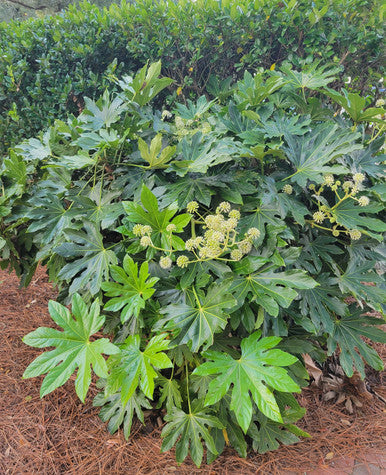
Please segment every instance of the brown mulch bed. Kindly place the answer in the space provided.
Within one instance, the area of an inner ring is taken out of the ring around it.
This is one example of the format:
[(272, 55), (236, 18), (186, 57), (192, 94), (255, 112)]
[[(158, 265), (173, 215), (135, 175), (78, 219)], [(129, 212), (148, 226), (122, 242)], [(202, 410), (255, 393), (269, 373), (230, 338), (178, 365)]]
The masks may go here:
[[(21, 376), (26, 367), (41, 351), (25, 346), (21, 340), (24, 335), (40, 326), (52, 325), (47, 309), (48, 300), (55, 297), (55, 293), (48, 282), (44, 271), (40, 268), (28, 289), (19, 289), (17, 277), (0, 270), (0, 474), (7, 474), (137, 474), (162, 474), (167, 473), (190, 474), (240, 474), (305, 472), (316, 469), (334, 467), (334, 463), (342, 458), (360, 461), (368, 459), (368, 454), (381, 453), (385, 446), (386, 436), (385, 409), (383, 403), (375, 397), (371, 403), (367, 403), (353, 415), (349, 415), (341, 405), (322, 403), (320, 391), (314, 388), (306, 388), (300, 396), (300, 403), (307, 408), (307, 414), (299, 425), (311, 434), (312, 438), (290, 447), (282, 447), (277, 451), (263, 455), (252, 454), (246, 459), (242, 459), (230, 448), (209, 467), (204, 464), (200, 470), (196, 470), (190, 459), (178, 468), (173, 453), (160, 454), (160, 428), (135, 426), (130, 441), (125, 442), (122, 433), (111, 435), (98, 417), (98, 409), (92, 407), (92, 400), (97, 388), (92, 388), (84, 406), (77, 398), (71, 381), (42, 400), (38, 397), (41, 378), (22, 380)], [(382, 375), (369, 374), (369, 381), (380, 395), (386, 396), (382, 384)], [(377, 349), (386, 358), (386, 349), (378, 344)]]

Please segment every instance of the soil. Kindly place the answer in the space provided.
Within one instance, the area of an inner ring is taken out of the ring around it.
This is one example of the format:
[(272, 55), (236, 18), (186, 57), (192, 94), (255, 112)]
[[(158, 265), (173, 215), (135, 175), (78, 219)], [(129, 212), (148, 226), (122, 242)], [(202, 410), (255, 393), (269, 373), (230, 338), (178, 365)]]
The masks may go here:
[[(160, 437), (161, 427), (157, 427), (150, 421), (146, 427), (136, 422), (129, 441), (125, 441), (121, 432), (111, 435), (98, 417), (98, 408), (92, 408), (92, 400), (98, 389), (93, 384), (84, 406), (77, 398), (71, 381), (43, 399), (39, 399), (39, 390), (42, 378), (23, 380), (22, 375), (25, 368), (42, 350), (27, 347), (21, 340), (24, 335), (40, 326), (53, 326), (47, 311), (47, 301), (56, 295), (43, 269), (39, 269), (28, 289), (19, 289), (17, 276), (0, 271), (0, 329), (1, 333), (0, 358), (0, 474), (75, 474), (79, 475), (96, 474), (200, 474), (221, 475), (229, 474), (284, 473), (335, 474), (386, 473), (384, 450), (386, 438), (386, 410), (381, 400), (374, 395), (371, 401), (365, 400), (363, 406), (350, 415), (343, 406), (321, 401), (322, 395), (318, 388), (306, 388), (300, 396), (300, 402), (308, 411), (299, 426), (311, 434), (312, 438), (292, 446), (282, 446), (279, 450), (264, 455), (252, 454), (245, 459), (240, 458), (234, 450), (228, 449), (210, 466), (204, 465), (198, 471), (189, 459), (179, 467), (175, 461), (173, 451), (160, 455)], [(367, 385), (386, 399), (386, 391), (382, 383), (386, 375), (369, 371)], [(386, 350), (381, 344), (375, 347), (386, 358)]]

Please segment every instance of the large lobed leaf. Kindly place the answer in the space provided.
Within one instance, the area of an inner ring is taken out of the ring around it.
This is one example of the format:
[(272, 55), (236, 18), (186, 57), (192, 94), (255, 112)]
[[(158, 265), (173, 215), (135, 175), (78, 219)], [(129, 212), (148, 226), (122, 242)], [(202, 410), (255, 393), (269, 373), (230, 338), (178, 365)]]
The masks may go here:
[(23, 342), (33, 347), (42, 348), (52, 346), (56, 347), (54, 350), (41, 354), (27, 367), (23, 375), (26, 379), (48, 373), (43, 381), (40, 392), (41, 398), (65, 383), (78, 367), (75, 383), (76, 392), (80, 399), (84, 402), (91, 380), (91, 366), (99, 377), (107, 378), (108, 370), (106, 362), (102, 355), (103, 353), (110, 355), (119, 353), (119, 348), (110, 342), (107, 338), (97, 339), (91, 342), (90, 338), (104, 325), (105, 317), (100, 314), (100, 309), (98, 299), (88, 308), (80, 296), (76, 293), (72, 299), (72, 309), (73, 317), (67, 308), (55, 301), (49, 301), (49, 307), (50, 315), (56, 324), (64, 329), (64, 332), (51, 328), (41, 327), (25, 336)]
[(126, 255), (123, 261), (123, 268), (116, 266), (111, 266), (110, 270), (112, 278), (117, 282), (102, 282), (101, 287), (107, 297), (114, 297), (106, 302), (104, 309), (112, 311), (121, 311), (121, 322), (124, 323), (129, 320), (132, 316), (137, 320), (140, 312), (145, 306), (145, 302), (155, 293), (154, 285), (159, 279), (155, 277), (150, 278), (148, 261), (143, 262), (138, 273), (138, 264), (134, 262), (130, 256)]
[(214, 454), (218, 453), (212, 436), (210, 432), (210, 428), (217, 428), (221, 429), (224, 427), (218, 418), (210, 414), (208, 409), (203, 408), (200, 401), (195, 400), (192, 405), (192, 409), (187, 413), (178, 408), (174, 408), (171, 412), (166, 415), (165, 420), (167, 423), (163, 430), (161, 435), (163, 439), (161, 451), (165, 452), (169, 450), (176, 444), (176, 459), (178, 463), (182, 463), (189, 453), (196, 466), (200, 467), (203, 456), (203, 448), (201, 440), (203, 439), (209, 451)]
[(140, 346), (140, 335), (130, 335), (120, 347), (120, 354), (112, 356), (109, 360), (109, 365), (111, 372), (107, 381), (106, 391), (108, 395), (115, 394), (121, 387), (121, 400), (125, 406), (131, 397), (132, 397), (138, 386), (147, 398), (152, 399), (155, 385), (154, 381), (158, 375), (154, 368), (161, 369), (172, 367), (172, 363), (168, 356), (163, 352), (169, 347), (169, 341), (165, 339), (167, 334), (163, 334), (152, 337), (142, 352)]
[(179, 345), (188, 344), (191, 350), (195, 352), (199, 350), (203, 344), (205, 349), (213, 344), (214, 338), (214, 334), (225, 328), (229, 315), (225, 309), (229, 309), (235, 305), (236, 301), (229, 292), (230, 283), (226, 282), (222, 284), (213, 283), (208, 289), (207, 294), (200, 294), (189, 303), (171, 304), (161, 310), (161, 314), (165, 315), (162, 319), (158, 321), (154, 328), (156, 330), (171, 330), (175, 335), (174, 343)]
[(291, 365), (297, 361), (296, 357), (278, 349), (271, 349), (281, 341), (281, 337), (270, 337), (260, 338), (262, 332), (258, 331), (243, 339), (241, 343), (241, 357), (237, 359), (232, 358), (229, 354), (212, 351), (205, 352), (204, 356), (211, 361), (207, 361), (194, 370), (193, 374), (204, 376), (209, 375), (219, 375), (210, 382), (205, 402), (206, 405), (213, 405), (223, 398), (232, 385), (232, 391), (230, 408), (234, 411), (238, 422), (242, 430), (246, 433), (251, 422), (253, 410), (252, 405), (252, 399), (261, 412), (274, 421), (282, 422), (282, 416), (274, 395), (270, 388), (285, 392), (299, 392), (300, 388), (291, 378), (283, 367)]

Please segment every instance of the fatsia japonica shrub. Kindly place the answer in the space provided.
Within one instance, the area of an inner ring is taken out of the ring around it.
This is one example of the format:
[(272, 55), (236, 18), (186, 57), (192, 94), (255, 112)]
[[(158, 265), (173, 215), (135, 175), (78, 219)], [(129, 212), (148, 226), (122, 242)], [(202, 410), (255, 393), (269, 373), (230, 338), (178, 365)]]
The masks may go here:
[(158, 412), (164, 420), (162, 451), (176, 447), (176, 459), (181, 463), (189, 454), (199, 467), (205, 450), (209, 463), (229, 444), (244, 458), (249, 448), (262, 453), (309, 436), (294, 424), (305, 414), (294, 396), (307, 384), (308, 376), (303, 363), (304, 353), (320, 362), (336, 351), (346, 375), (365, 374), (365, 363), (380, 371), (383, 362), (364, 338), (385, 342), (385, 335), (377, 326), (383, 321), (369, 312), (382, 312), (385, 296), (383, 235), (386, 229), (383, 217), (385, 196), (383, 142), (383, 104), (371, 105), (357, 94), (329, 89), (335, 71), (313, 66), (301, 72), (286, 68), (259, 74), (246, 73), (232, 91), (224, 91), (215, 101), (204, 98), (177, 105), (175, 110), (153, 110), (150, 101), (172, 81), (159, 77), (160, 62), (117, 81), (122, 91), (112, 97), (107, 90), (97, 102), (87, 99), (81, 116), (56, 122), (48, 131), (15, 147), (1, 164), (0, 239), (2, 267), (16, 270), (27, 285), (38, 263), (44, 264), (50, 277), (59, 287), (58, 301), (49, 302), (50, 315), (59, 329), (39, 328), (23, 338), (26, 344), (39, 348), (53, 347), (36, 358), (25, 371), (26, 378), (45, 374), (41, 387), (41, 397), (65, 383), (75, 371), (75, 389), (81, 400), (85, 401), (94, 371), (98, 379), (99, 394), (93, 400), (112, 433), (122, 426), (125, 437), (129, 437), (134, 417), (145, 423), (144, 409)]

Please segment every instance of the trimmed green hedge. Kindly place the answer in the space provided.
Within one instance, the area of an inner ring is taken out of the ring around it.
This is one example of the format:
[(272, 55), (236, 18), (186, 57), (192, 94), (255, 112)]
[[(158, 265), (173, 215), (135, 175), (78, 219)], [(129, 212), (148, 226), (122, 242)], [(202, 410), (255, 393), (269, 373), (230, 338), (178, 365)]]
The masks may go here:
[(377, 95), (376, 86), (382, 74), (382, 51), (383, 35), (381, 2), (368, 0), (345, 0), (333, 1), (328, 5), (323, 1), (310, 1), (244, 0), (202, 0), (160, 1), (140, 0), (134, 4), (123, 2), (102, 11), (87, 2), (70, 7), (68, 11), (57, 16), (0, 25), (0, 134), (6, 138), (0, 146), (0, 154), (23, 138), (32, 136), (52, 122), (53, 118), (63, 117), (69, 112), (77, 114), (83, 107), (82, 96), (97, 97), (111, 81), (114, 74), (131, 73), (149, 60), (162, 59), (163, 73), (176, 81), (159, 100), (167, 103), (175, 100), (178, 90), (184, 98), (204, 94), (217, 95), (225, 85), (220, 82), (227, 78), (239, 79), (241, 71), (275, 67), (286, 61), (299, 68), (318, 59), (324, 64), (330, 62), (343, 65), (338, 88), (350, 76), (352, 89), (370, 92), (372, 96)]

